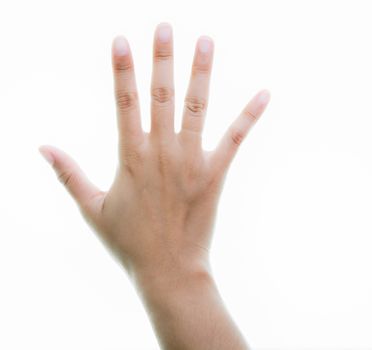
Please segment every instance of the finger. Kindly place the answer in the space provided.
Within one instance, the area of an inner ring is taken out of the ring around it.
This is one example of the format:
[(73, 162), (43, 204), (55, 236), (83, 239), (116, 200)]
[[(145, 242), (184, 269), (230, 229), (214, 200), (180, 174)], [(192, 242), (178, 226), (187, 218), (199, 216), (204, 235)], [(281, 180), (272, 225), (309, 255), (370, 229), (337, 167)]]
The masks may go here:
[(212, 162), (212, 166), (218, 167), (226, 170), (229, 166), (235, 155), (240, 145), (245, 138), (249, 131), (263, 113), (270, 99), (270, 94), (268, 90), (262, 90), (254, 96), (246, 106), (238, 117), (232, 123), (222, 138), (216, 149), (212, 154), (211, 158)]
[(135, 76), (133, 61), (129, 45), (125, 37), (119, 36), (114, 39), (112, 46), (112, 63), (114, 79), (114, 87), (117, 110), (117, 115), (119, 134), (119, 143), (124, 146), (130, 144), (142, 142), (144, 134), (141, 125), (140, 111)]
[(53, 168), (57, 174), (58, 178), (65, 186), (68, 191), (80, 207), (92, 212), (97, 211), (97, 204), (99, 200), (104, 194), (104, 192), (98, 189), (95, 185), (90, 182), (75, 161), (68, 155), (64, 152), (52, 146), (43, 145), (39, 149), (40, 152)]
[(162, 23), (157, 26), (155, 32), (153, 50), (153, 66), (151, 86), (151, 131), (161, 137), (166, 137), (174, 132), (174, 87), (173, 64), (173, 48), (172, 29), (170, 25), (166, 23)]
[(213, 43), (212, 39), (206, 36), (203, 36), (199, 38), (196, 46), (193, 60), (191, 76), (188, 89), (186, 94), (184, 108), (182, 123), (181, 134), (185, 131), (190, 131), (194, 133), (201, 133), (203, 128), (208, 101), (209, 89), (213, 55)]

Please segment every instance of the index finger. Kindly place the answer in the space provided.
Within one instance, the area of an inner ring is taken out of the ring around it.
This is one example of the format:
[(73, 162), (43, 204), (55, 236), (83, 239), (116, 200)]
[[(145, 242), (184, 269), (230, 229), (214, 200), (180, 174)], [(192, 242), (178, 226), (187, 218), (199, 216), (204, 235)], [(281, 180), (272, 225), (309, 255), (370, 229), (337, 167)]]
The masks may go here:
[(119, 143), (122, 145), (126, 145), (132, 143), (138, 143), (142, 141), (144, 135), (141, 124), (140, 111), (132, 56), (128, 42), (124, 36), (117, 36), (113, 42), (112, 49), (112, 62), (114, 78), (114, 86), (117, 111), (117, 118), (119, 133)]

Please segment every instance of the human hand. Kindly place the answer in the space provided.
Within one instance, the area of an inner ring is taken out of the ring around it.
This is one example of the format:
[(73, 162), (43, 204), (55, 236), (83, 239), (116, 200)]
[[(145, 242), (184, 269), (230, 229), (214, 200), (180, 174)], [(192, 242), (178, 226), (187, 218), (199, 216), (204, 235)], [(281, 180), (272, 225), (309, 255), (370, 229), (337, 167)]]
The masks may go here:
[(151, 92), (151, 131), (147, 133), (142, 130), (139, 104), (132, 57), (127, 40), (123, 37), (115, 38), (112, 48), (112, 57), (119, 137), (119, 162), (115, 178), (108, 192), (102, 191), (90, 182), (74, 160), (61, 150), (51, 146), (41, 146), (40, 151), (52, 165), (59, 178), (76, 201), (84, 217), (109, 247), (140, 287), (146, 289), (146, 281), (158, 281), (154, 284), (150, 282), (151, 290), (158, 288), (165, 290), (172, 285), (180, 285), (179, 280), (193, 280), (193, 276), (209, 275), (209, 250), (218, 202), (227, 171), (241, 143), (253, 125), (262, 114), (269, 100), (269, 91), (262, 90), (252, 98), (228, 129), (216, 148), (212, 151), (202, 150), (202, 132), (208, 101), (208, 94), (214, 47), (212, 39), (205, 36), (199, 38), (195, 50), (189, 85), (185, 100), (181, 130), (175, 134), (174, 123), (173, 41), (171, 26), (164, 23), (158, 26), (154, 38)]
[(239, 146), (249, 130), (264, 111), (269, 99), (268, 90), (263, 90), (252, 99), (229, 128), (215, 150), (209, 151), (202, 150), (202, 131), (207, 107), (209, 85), (213, 55), (213, 41), (208, 37), (200, 37), (196, 46), (189, 85), (185, 101), (181, 130), (175, 134), (174, 122), (173, 40), (171, 26), (162, 23), (157, 29), (154, 41), (151, 92), (151, 132), (142, 131), (139, 105), (132, 57), (127, 40), (123, 37), (118, 37), (113, 41), (112, 56), (119, 136), (119, 163), (116, 176), (108, 192), (102, 191), (89, 182), (76, 163), (65, 153), (51, 146), (43, 146), (39, 149), (45, 157), (50, 160), (59, 177), (76, 201), (86, 219), (118, 256), (128, 270), (161, 268), (163, 272), (172, 269), (204, 265), (207, 260), (216, 209), (224, 177)]

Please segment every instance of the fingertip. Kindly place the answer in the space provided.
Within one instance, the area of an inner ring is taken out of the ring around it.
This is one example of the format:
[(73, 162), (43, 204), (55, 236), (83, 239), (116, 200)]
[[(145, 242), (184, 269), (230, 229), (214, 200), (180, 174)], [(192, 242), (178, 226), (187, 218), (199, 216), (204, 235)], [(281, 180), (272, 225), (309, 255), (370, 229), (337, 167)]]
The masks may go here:
[(51, 165), (53, 165), (55, 160), (55, 159), (52, 152), (51, 153), (50, 149), (48, 145), (40, 145), (38, 149), (41, 154), (47, 162)]
[(166, 21), (161, 21), (163, 22), (159, 22), (156, 27), (157, 30), (158, 28), (163, 26), (172, 27), (171, 23)]
[(192, 74), (195, 75), (199, 73), (203, 73), (210, 72), (212, 67), (213, 54), (214, 48), (214, 43), (211, 37), (205, 35), (201, 35), (197, 40), (195, 48), (195, 53), (193, 63)]
[(214, 46), (214, 42), (212, 38), (211, 37), (206, 35), (203, 35), (199, 37), (197, 43), (198, 50), (202, 53), (207, 53), (212, 51)]
[(263, 105), (267, 105), (270, 100), (271, 96), (271, 94), (269, 90), (268, 89), (264, 89), (260, 91), (258, 95), (258, 101)]
[(156, 27), (155, 32), (155, 36), (158, 41), (163, 44), (166, 44), (171, 42), (172, 37), (173, 33), (173, 29), (170, 23), (166, 22), (160, 22)]
[(114, 56), (118, 56), (120, 57), (128, 55), (129, 51), (129, 44), (127, 39), (122, 35), (119, 35), (115, 37), (112, 43), (112, 51), (114, 55)]

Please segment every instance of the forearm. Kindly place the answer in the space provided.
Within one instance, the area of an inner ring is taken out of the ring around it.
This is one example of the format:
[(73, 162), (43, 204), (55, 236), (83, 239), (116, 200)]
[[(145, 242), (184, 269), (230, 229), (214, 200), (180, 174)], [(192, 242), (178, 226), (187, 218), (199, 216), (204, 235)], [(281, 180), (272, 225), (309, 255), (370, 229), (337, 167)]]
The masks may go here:
[(191, 350), (226, 349), (233, 350), (248, 349), (246, 342), (231, 318), (225, 307), (219, 294), (215, 283), (208, 269), (201, 267), (186, 270), (177, 269), (160, 274), (151, 270), (137, 274), (134, 278), (136, 286), (143, 301), (161, 345), (163, 349)]

